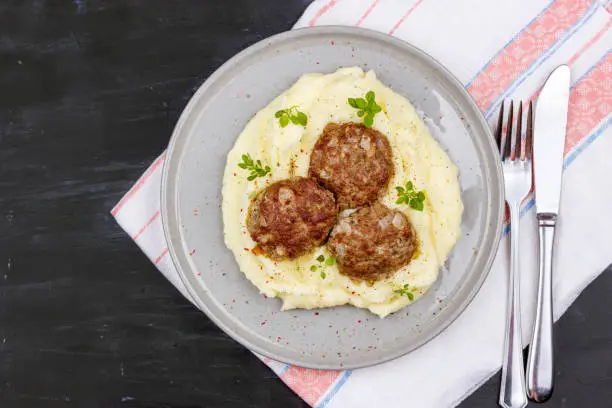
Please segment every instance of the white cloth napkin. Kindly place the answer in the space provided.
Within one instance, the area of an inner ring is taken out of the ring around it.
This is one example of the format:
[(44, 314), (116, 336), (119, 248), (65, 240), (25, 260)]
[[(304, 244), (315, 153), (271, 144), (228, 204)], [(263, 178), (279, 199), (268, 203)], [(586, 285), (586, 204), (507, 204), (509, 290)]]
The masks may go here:
[[(450, 2), (442, 0), (317, 0), (310, 5), (295, 27), (336, 24), (367, 27), (404, 39), (433, 55), (462, 81), (492, 124), (502, 100), (533, 98), (549, 73), (560, 63), (569, 63), (573, 74), (567, 135), (561, 212), (554, 266), (554, 315), (557, 320), (586, 286), (612, 262), (609, 240), (612, 223), (609, 213), (612, 196), (609, 179), (612, 172), (612, 130), (609, 126), (612, 121), (612, 59), (609, 48), (612, 43), (610, 3), (584, 0), (524, 0), (471, 0)], [(322, 371), (290, 366), (261, 357), (279, 377), (308, 403), (316, 408), (365, 407), (454, 407), (499, 369), (502, 355), (508, 274), (507, 239), (503, 240), (491, 273), (471, 305), (448, 329), (420, 349), (391, 362), (360, 370)], [(112, 211), (118, 223), (135, 241), (156, 266), (184, 296), (189, 297), (168, 255), (160, 218), (160, 180), (164, 158), (162, 154)], [(524, 345), (529, 341), (533, 319), (536, 283), (536, 230), (532, 196), (524, 202), (522, 237), (522, 315)]]

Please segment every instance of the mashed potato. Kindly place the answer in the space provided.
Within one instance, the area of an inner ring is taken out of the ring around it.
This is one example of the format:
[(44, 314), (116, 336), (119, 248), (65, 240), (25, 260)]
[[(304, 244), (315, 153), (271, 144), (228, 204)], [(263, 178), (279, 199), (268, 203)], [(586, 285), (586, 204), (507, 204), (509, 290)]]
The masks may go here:
[[(242, 132), (228, 155), (223, 182), (223, 215), (225, 243), (234, 254), (242, 273), (266, 296), (282, 298), (284, 310), (299, 308), (318, 308), (348, 304), (367, 309), (381, 317), (398, 310), (419, 298), (436, 281), (439, 270), (459, 236), (463, 206), (461, 200), (456, 167), (432, 137), (408, 100), (394, 92), (379, 81), (373, 71), (365, 73), (358, 67), (340, 69), (333, 74), (310, 74), (302, 76), (295, 84), (255, 115)], [(387, 137), (392, 147), (395, 173), (381, 201), (389, 207), (403, 211), (413, 224), (418, 240), (418, 253), (410, 263), (388, 278), (371, 283), (353, 280), (338, 273), (337, 265), (319, 261), (331, 255), (326, 246), (318, 247), (314, 252), (293, 260), (276, 262), (252, 251), (255, 245), (246, 228), (247, 213), (251, 201), (257, 192), (273, 182), (295, 176), (307, 176), (310, 156), (313, 146), (328, 123), (362, 122), (355, 109), (347, 103), (348, 98), (362, 98), (369, 91), (374, 91), (377, 102), (383, 110), (375, 116), (373, 127)], [(397, 196), (395, 186), (403, 186), (411, 180), (416, 189), (426, 191), (425, 209), (421, 212), (414, 210), (405, 204), (396, 204)], [(291, 124), (283, 128), (275, 116), (275, 112), (294, 106), (309, 117), (307, 127)], [(249, 171), (238, 167), (244, 153), (270, 167), (270, 174), (248, 181)], [(410, 296), (401, 290), (405, 288), (410, 292)]]

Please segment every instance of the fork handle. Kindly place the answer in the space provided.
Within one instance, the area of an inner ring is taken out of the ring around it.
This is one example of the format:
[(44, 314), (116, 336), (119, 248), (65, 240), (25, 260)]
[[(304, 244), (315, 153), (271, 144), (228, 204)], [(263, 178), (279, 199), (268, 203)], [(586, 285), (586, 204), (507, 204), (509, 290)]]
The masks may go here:
[(506, 328), (502, 369), (502, 379), (499, 400), (499, 405), (506, 408), (524, 408), (527, 404), (527, 398), (525, 389), (522, 338), (521, 333), (521, 314), (519, 289), (520, 285), (519, 270), (519, 238), (520, 208), (518, 204), (509, 204), (511, 229), (511, 249)]
[(550, 213), (537, 213), (539, 232), (539, 279), (536, 315), (532, 340), (529, 352), (527, 368), (527, 386), (529, 398), (537, 402), (545, 402), (551, 397), (554, 384), (553, 328), (552, 291), (552, 270), (553, 246), (557, 215)]

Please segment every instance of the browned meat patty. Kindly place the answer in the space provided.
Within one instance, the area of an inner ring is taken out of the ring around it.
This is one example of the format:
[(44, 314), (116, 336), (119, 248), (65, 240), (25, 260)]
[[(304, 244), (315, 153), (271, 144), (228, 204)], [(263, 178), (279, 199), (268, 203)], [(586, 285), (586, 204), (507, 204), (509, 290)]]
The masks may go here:
[(391, 209), (377, 202), (371, 206), (363, 207), (348, 215), (341, 216), (339, 221), (332, 231), (328, 244), (329, 249), (336, 258), (341, 273), (352, 278), (369, 281), (376, 281), (387, 277), (395, 271), (410, 262), (417, 247), (417, 242), (414, 230), (408, 218), (400, 211)]
[(307, 178), (294, 178), (275, 182), (259, 193), (251, 205), (247, 219), (247, 228), (252, 239), (258, 244), (259, 250), (273, 260), (292, 259), (307, 253), (324, 242), (337, 219), (338, 209), (336, 202), (332, 193), (319, 185), (315, 180)]
[(375, 130), (356, 123), (336, 124), (331, 122), (325, 128), (315, 145), (310, 158), (309, 176), (315, 178), (325, 187), (334, 193), (341, 209), (355, 208), (373, 203), (385, 191), (394, 172), (391, 147), (386, 136)]

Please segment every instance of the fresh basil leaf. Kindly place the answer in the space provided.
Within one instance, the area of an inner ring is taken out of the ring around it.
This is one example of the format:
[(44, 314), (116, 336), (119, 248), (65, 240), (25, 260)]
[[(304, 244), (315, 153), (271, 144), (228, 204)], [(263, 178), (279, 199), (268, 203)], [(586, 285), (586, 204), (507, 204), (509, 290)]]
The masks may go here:
[(410, 207), (418, 211), (423, 211), (424, 206), (422, 201), (418, 200), (417, 198), (414, 198), (410, 200)]
[(302, 112), (298, 112), (297, 117), (299, 125), (300, 124), (305, 127), (307, 125), (308, 119), (307, 115)]

